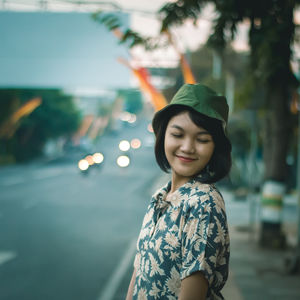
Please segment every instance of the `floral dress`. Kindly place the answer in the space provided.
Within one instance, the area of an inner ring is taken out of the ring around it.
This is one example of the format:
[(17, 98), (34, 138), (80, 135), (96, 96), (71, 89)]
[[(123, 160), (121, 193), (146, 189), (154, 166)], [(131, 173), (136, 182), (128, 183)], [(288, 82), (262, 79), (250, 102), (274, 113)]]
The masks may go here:
[(171, 187), (171, 182), (156, 192), (153, 197), (145, 215), (137, 244), (137, 252), (134, 262), (136, 277), (133, 294), (133, 300), (167, 299), (172, 300), (178, 299), (182, 279), (200, 270), (208, 281), (209, 285), (206, 299), (213, 300), (224, 299), (220, 291), (223, 287), (228, 277), (229, 249), (229, 237), (224, 202), (222, 196), (214, 185), (201, 183), (198, 178), (194, 178), (182, 186), (172, 194), (170, 201), (166, 201), (166, 196)]

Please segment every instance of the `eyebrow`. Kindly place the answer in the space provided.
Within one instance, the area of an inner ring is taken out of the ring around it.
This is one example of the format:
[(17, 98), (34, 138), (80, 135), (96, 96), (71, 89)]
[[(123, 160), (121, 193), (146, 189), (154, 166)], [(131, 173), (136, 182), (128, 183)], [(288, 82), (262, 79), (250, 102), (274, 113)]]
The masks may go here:
[[(196, 134), (199, 135), (210, 135), (210, 133), (204, 129), (200, 131)], [(184, 131), (184, 129), (178, 125), (175, 124), (170, 127), (173, 128), (183, 131)]]

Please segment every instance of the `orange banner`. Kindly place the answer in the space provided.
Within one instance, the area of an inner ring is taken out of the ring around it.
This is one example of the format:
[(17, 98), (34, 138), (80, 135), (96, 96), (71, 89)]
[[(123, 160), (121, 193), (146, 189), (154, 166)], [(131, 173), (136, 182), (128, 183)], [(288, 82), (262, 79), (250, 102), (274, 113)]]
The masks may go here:
[(104, 117), (97, 117), (95, 121), (93, 123), (89, 133), (89, 138), (93, 140), (94, 139), (96, 139), (107, 125), (108, 123), (108, 117), (106, 116)]
[(171, 34), (168, 30), (165, 30), (165, 34), (167, 35), (169, 42), (174, 48), (180, 58), (180, 62), (182, 73), (184, 78), (184, 82), (187, 84), (195, 84), (196, 82), (195, 78), (193, 74), (190, 66), (187, 60), (184, 55), (179, 49), (175, 43), (173, 38)]
[(155, 110), (159, 110), (163, 108), (168, 104), (165, 98), (162, 93), (159, 92), (150, 82), (150, 75), (147, 69), (141, 67), (139, 68), (133, 70), (133, 71), (140, 83), (140, 85), (142, 89), (143, 90), (150, 95)]
[(18, 110), (13, 113), (11, 117), (2, 124), (0, 128), (0, 137), (10, 138), (12, 137), (19, 126), (20, 123), (18, 121), (23, 117), (33, 112), (37, 107), (41, 105), (42, 101), (42, 99), (38, 97), (30, 100), (21, 106)]
[(78, 132), (79, 137), (81, 137), (85, 135), (92, 124), (93, 120), (94, 120), (94, 116), (92, 115), (86, 115), (83, 120), (80, 128)]
[(193, 74), (189, 64), (188, 62), (183, 54), (180, 54), (180, 61), (182, 73), (184, 78), (184, 82), (187, 84), (195, 84), (196, 82), (195, 78)]
[[(141, 88), (143, 92), (146, 92), (150, 97), (155, 110), (159, 110), (163, 108), (163, 107), (167, 105), (167, 102), (164, 96), (151, 84), (150, 79), (150, 75), (146, 68), (141, 67), (139, 68), (134, 68), (124, 59), (118, 59), (121, 63), (125, 65), (131, 69), (138, 80)], [(124, 35), (122, 31), (118, 28), (112, 29), (112, 33), (120, 40), (122, 39)]]
[(18, 120), (24, 116), (29, 114), (39, 106), (41, 105), (42, 101), (40, 97), (37, 97), (30, 100), (24, 104), (12, 115), (11, 119), (12, 123), (16, 123)]
[(161, 93), (151, 84), (150, 79), (150, 75), (146, 68), (141, 67), (139, 68), (135, 68), (133, 67), (124, 59), (119, 58), (118, 60), (132, 70), (139, 82), (141, 90), (150, 96), (153, 106), (155, 110), (159, 110), (166, 106), (168, 103), (162, 93)]

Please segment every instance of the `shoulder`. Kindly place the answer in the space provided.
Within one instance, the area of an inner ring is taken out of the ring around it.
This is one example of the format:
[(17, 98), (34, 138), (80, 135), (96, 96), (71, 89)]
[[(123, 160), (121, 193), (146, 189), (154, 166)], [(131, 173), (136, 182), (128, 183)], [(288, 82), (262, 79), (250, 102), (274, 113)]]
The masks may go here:
[(205, 184), (197, 182), (192, 185), (189, 197), (186, 198), (185, 205), (186, 210), (192, 210), (190, 209), (201, 210), (207, 210), (209, 207), (209, 211), (214, 210), (221, 211), (225, 212), (225, 207), (223, 198), (221, 194), (217, 188), (212, 184)]

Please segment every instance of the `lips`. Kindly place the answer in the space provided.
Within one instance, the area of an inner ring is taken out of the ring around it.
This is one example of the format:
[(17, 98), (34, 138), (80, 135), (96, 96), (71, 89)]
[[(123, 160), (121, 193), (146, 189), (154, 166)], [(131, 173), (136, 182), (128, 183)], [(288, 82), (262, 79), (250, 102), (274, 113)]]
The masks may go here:
[(184, 162), (191, 162), (195, 161), (195, 159), (188, 157), (187, 157), (176, 155), (176, 157), (180, 160)]

